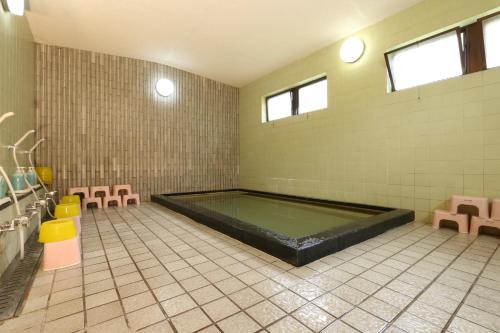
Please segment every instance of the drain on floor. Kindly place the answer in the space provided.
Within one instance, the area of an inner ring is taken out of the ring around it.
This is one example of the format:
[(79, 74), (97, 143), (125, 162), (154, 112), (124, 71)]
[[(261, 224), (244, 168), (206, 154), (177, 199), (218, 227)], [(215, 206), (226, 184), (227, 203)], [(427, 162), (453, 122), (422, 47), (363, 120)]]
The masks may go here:
[(0, 280), (0, 321), (8, 319), (18, 315), (22, 308), (23, 301), (38, 268), (43, 248), (43, 244), (37, 243), (37, 233), (34, 232), (27, 243), (25, 249), (25, 258), (21, 261), (18, 255), (12, 262), (2, 276)]

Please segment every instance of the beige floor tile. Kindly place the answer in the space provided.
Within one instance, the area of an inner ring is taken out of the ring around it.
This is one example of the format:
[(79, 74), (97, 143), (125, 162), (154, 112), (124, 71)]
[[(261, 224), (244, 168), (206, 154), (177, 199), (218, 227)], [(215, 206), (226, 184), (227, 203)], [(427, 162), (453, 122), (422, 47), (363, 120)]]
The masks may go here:
[(455, 317), (450, 324), (448, 328), (447, 332), (458, 333), (492, 333), (495, 331), (493, 331), (481, 326), (466, 320), (459, 317)]
[(189, 333), (194, 332), (203, 328), (210, 325), (211, 322), (207, 316), (198, 308), (194, 309), (172, 318), (172, 322), (179, 333)]
[(87, 326), (93, 326), (98, 324), (109, 320), (123, 315), (122, 307), (119, 301), (114, 301), (116, 302), (109, 303), (101, 306), (95, 307), (86, 311), (87, 321)]
[(114, 283), (112, 279), (106, 279), (108, 280), (104, 280), (90, 284), (86, 285), (85, 286), (84, 294), (87, 296), (101, 292), (111, 289), (114, 289), (115, 287)]
[(116, 277), (115, 278), (115, 282), (118, 287), (129, 284), (134, 282), (141, 281), (142, 279), (141, 275), (137, 272), (134, 272), (126, 274)]
[(45, 296), (36, 297), (27, 299), (22, 311), (23, 314), (34, 311), (42, 309), (46, 307), (48, 303), (49, 295), (45, 295)]
[(236, 305), (230, 301), (227, 297), (224, 297), (202, 306), (203, 309), (209, 316), (213, 321), (218, 321), (227, 317), (239, 311)]
[(162, 302), (162, 306), (169, 317), (172, 317), (178, 314), (197, 307), (196, 303), (193, 300), (188, 294), (182, 294), (182, 295), (174, 297)]
[(225, 280), (231, 277), (231, 275), (222, 269), (220, 268), (212, 271), (202, 274), (204, 277), (212, 283), (216, 283), (220, 281)]
[(80, 330), (84, 328), (84, 312), (79, 312), (81, 313), (74, 314), (70, 316), (67, 316), (51, 322), (46, 323), (44, 327), (44, 333), (61, 333), (74, 332)]
[(259, 294), (257, 292), (250, 288), (246, 288), (229, 295), (230, 299), (240, 307), (240, 308), (245, 309), (263, 300), (264, 298)]
[(330, 292), (334, 295), (352, 304), (356, 305), (360, 303), (365, 299), (369, 296), (368, 295), (358, 290), (346, 285), (343, 285)]
[(284, 287), (280, 284), (272, 280), (267, 279), (265, 280), (260, 282), (254, 285), (252, 285), (252, 288), (265, 297), (268, 298), (284, 290)]
[(127, 274), (137, 272), (137, 269), (135, 265), (133, 264), (130, 264), (121, 266), (113, 268), (112, 267), (112, 272), (115, 277), (116, 277)]
[(426, 321), (407, 312), (404, 312), (394, 323), (394, 325), (401, 329), (405, 331), (427, 332), (433, 333), (434, 332), (438, 333), (442, 331), (442, 328), (436, 326), (431, 323)]
[(305, 281), (291, 287), (290, 290), (309, 301), (311, 301), (316, 298), (324, 294), (325, 292), (324, 290), (313, 284), (306, 281)]
[(291, 333), (302, 333), (313, 332), (293, 317), (288, 316), (275, 323), (268, 328), (269, 333), (284, 333), (282, 332)]
[(164, 315), (157, 304), (150, 306), (131, 313), (128, 313), (127, 316), (129, 324), (132, 329), (137, 330), (161, 321), (165, 319)]
[(196, 290), (197, 289), (201, 288), (210, 284), (210, 282), (200, 275), (199, 275), (180, 281), (180, 284), (188, 291)]
[(212, 285), (207, 286), (190, 292), (190, 296), (193, 297), (196, 302), (200, 305), (202, 305), (217, 299), (223, 297), (224, 295)]
[(359, 333), (359, 331), (344, 323), (340, 320), (336, 320), (322, 331), (322, 333)]
[(330, 324), (335, 318), (313, 304), (309, 303), (310, 304), (305, 305), (297, 310), (292, 314), (295, 318), (308, 327), (314, 331), (317, 332), (321, 330)]
[(79, 298), (74, 300), (62, 303), (52, 306), (48, 308), (46, 317), (46, 321), (51, 321), (79, 312), (83, 311), (83, 298)]
[(51, 306), (78, 298), (81, 298), (83, 295), (83, 288), (80, 286), (74, 288), (68, 289), (58, 292), (52, 293), (50, 296), (49, 305)]
[(115, 333), (121, 332), (119, 333), (126, 332), (132, 332), (128, 327), (126, 322), (125, 317), (121, 316), (110, 320), (91, 327), (87, 327), (87, 333), (102, 333), (117, 332)]
[(173, 333), (174, 331), (169, 321), (168, 320), (164, 320), (164, 321), (158, 323), (139, 330), (140, 333)]
[(253, 285), (264, 280), (266, 280), (266, 277), (260, 273), (254, 270), (253, 270), (237, 275), (238, 279), (239, 279), (243, 282), (248, 285)]
[(144, 292), (148, 290), (148, 288), (146, 284), (143, 280), (136, 282), (119, 287), (118, 290), (119, 293), (121, 298), (125, 298), (128, 297)]
[(307, 303), (307, 300), (297, 295), (289, 290), (286, 290), (270, 298), (270, 301), (277, 305), (288, 313), (290, 313), (294, 311), (302, 306)]
[(154, 289), (153, 288), (153, 292), (159, 301), (162, 301), (175, 297), (184, 293), (184, 291), (181, 286), (177, 283), (174, 283)]
[(270, 302), (266, 300), (251, 307), (246, 310), (247, 314), (249, 315), (262, 326), (266, 326), (272, 323), (285, 316), (286, 316), (286, 313), (275, 305)]
[(343, 315), (349, 311), (354, 307), (353, 305), (330, 293), (328, 293), (314, 300), (313, 303), (332, 315), (337, 318)]
[(362, 332), (371, 333), (376, 333), (381, 331), (387, 324), (387, 323), (363, 310), (356, 308), (342, 317), (342, 321), (346, 322), (346, 323)]
[(173, 283), (175, 281), (174, 279), (170, 274), (166, 273), (155, 277), (149, 278), (146, 279), (148, 284), (149, 284), (150, 288), (154, 289), (159, 287)]
[(118, 296), (116, 291), (115, 289), (112, 289), (105, 291), (88, 296), (85, 297), (85, 305), (87, 309), (88, 309), (108, 303), (118, 300)]
[(228, 279), (220, 281), (216, 283), (215, 282), (215, 286), (225, 294), (228, 295), (240, 290), (246, 287), (246, 285), (237, 279), (233, 277)]
[(261, 327), (247, 315), (243, 312), (238, 313), (233, 315), (219, 322), (218, 325), (224, 333), (252, 333), (258, 331)]
[(399, 313), (401, 310), (374, 297), (370, 297), (359, 305), (359, 309), (360, 308), (388, 322), (392, 321)]
[(122, 303), (126, 313), (132, 312), (145, 307), (156, 303), (156, 301), (150, 291), (147, 291), (142, 293), (122, 299)]

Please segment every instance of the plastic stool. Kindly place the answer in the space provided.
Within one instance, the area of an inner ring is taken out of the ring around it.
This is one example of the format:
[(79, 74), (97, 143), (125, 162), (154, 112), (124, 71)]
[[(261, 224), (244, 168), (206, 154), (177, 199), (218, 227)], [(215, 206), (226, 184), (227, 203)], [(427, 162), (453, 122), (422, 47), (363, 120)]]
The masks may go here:
[(97, 193), (101, 192), (105, 192), (104, 193), (103, 199), (105, 197), (109, 197), (110, 195), (110, 193), (109, 186), (94, 186), (90, 187), (90, 197), (95, 198)]
[(496, 228), (500, 230), (500, 199), (494, 199), (492, 202), (491, 218), (484, 218), (473, 216), (472, 219), (471, 224), (470, 235), (477, 236), (479, 232), (479, 228), (482, 226), (487, 226)]
[(489, 211), (488, 198), (484, 197), (473, 197), (469, 196), (453, 195), (451, 199), (451, 206), (450, 211), (455, 214), (459, 212), (458, 211), (459, 206), (464, 205), (473, 206), (478, 209), (478, 216), (482, 218), (489, 218)]
[(90, 197), (89, 192), (89, 188), (87, 187), (71, 187), (73, 188), (69, 188), (68, 194), (71, 195), (78, 195), (82, 194), (82, 199), (88, 198)]
[(77, 228), (78, 235), (82, 234), (81, 233), (81, 225), (80, 223), (81, 213), (79, 204), (75, 203), (70, 203), (68, 204), (60, 204), (56, 205), (54, 213), (55, 217), (58, 219), (72, 218), (74, 221)]
[(123, 207), (127, 207), (129, 199), (130, 200), (134, 200), (136, 205), (139, 206), (140, 206), (140, 198), (139, 194), (131, 194), (127, 195), (123, 195), (122, 198), (122, 205)]
[[(131, 185), (125, 184), (123, 185), (114, 185), (113, 188), (113, 195), (116, 196), (120, 196), (132, 194), (132, 192)], [(121, 191), (125, 191), (127, 193), (121, 194), (120, 194)]]
[(82, 209), (85, 210), (88, 208), (88, 205), (93, 203), (97, 204), (97, 208), (102, 208), (102, 200), (99, 196), (98, 198), (87, 198), (83, 199), (82, 204)]
[(75, 265), (81, 263), (81, 257), (79, 240), (76, 227), (72, 219), (59, 219), (46, 222), (42, 224), (38, 241), (44, 243), (43, 270), (45, 271), (63, 268)]
[(108, 207), (110, 202), (116, 202), (116, 203), (118, 207), (122, 207), (122, 198), (119, 196), (106, 196), (108, 197), (103, 197), (103, 208), (107, 208)]
[(434, 210), (433, 229), (439, 229), (441, 221), (444, 220), (451, 221), (457, 223), (459, 232), (462, 233), (468, 233), (469, 228), (469, 224), (468, 215), (464, 214), (456, 214), (448, 211), (440, 210)]
[(61, 204), (69, 204), (74, 203), (80, 205), (81, 205), (81, 199), (79, 195), (66, 195), (68, 196), (63, 196), (61, 199)]

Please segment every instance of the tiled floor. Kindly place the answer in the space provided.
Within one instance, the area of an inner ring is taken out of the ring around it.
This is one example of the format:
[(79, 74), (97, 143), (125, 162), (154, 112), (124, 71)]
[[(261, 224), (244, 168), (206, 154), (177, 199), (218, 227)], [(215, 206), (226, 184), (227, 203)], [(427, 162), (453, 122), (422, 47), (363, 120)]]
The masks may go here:
[(481, 236), (475, 240), (446, 229), (434, 232), (429, 225), (409, 224), (300, 268), (295, 267), (157, 205), (147, 203), (138, 208), (109, 209), (89, 212), (83, 216), (83, 262), (81, 266), (49, 273), (38, 272), (22, 315), (1, 325), (0, 332), (125, 332), (129, 331), (152, 332), (235, 332), (240, 333), (260, 331), (293, 333), (314, 331), (333, 332), (500, 332), (500, 238)]

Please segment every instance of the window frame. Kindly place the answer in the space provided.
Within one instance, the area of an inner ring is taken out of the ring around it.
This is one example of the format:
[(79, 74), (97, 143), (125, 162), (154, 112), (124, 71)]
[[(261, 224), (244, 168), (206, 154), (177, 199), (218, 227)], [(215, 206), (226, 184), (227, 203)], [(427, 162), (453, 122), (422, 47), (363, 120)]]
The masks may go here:
[[(482, 40), (483, 44), (483, 48), (481, 49), (483, 50), (484, 68), (485, 70), (490, 69), (487, 67), (486, 54), (486, 45), (484, 39), (484, 21), (496, 16), (500, 16), (500, 11), (497, 11), (485, 16), (478, 19), (476, 23), (480, 25), (481, 27), (482, 34), (483, 38)], [(496, 67), (491, 67), (494, 68)]]
[(391, 88), (391, 92), (397, 91), (395, 88), (394, 80), (390, 63), (389, 57), (391, 54), (419, 44), (452, 32), (455, 32), (458, 40), (459, 46), (459, 50), (462, 68), (462, 75), (466, 74), (465, 73), (465, 56), (463, 50), (462, 37), (461, 39), (462, 27), (454, 27), (456, 28), (449, 29), (427, 37), (413, 42), (389, 51), (384, 53), (385, 62), (388, 73)]
[[(323, 81), (327, 81), (327, 75), (323, 75), (323, 76), (293, 87), (286, 89), (265, 97), (265, 108), (266, 122), (270, 122), (269, 117), (269, 106), (268, 101), (272, 98), (283, 94), (289, 92), (291, 99), (291, 113), (290, 117), (294, 116), (299, 115), (299, 91), (300, 89), (317, 83)], [(275, 119), (278, 120), (287, 118), (289, 117), (283, 117), (285, 118)], [(313, 110), (309, 112), (314, 112)], [(319, 109), (314, 111), (321, 110)], [(302, 113), (305, 114), (307, 113)]]

